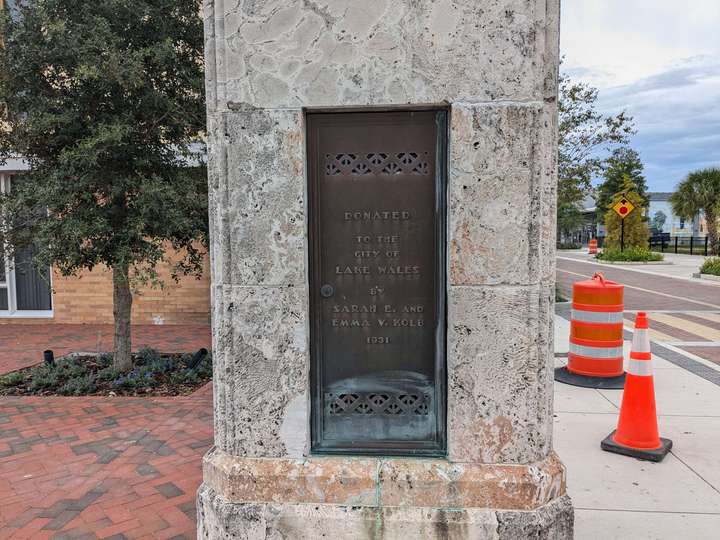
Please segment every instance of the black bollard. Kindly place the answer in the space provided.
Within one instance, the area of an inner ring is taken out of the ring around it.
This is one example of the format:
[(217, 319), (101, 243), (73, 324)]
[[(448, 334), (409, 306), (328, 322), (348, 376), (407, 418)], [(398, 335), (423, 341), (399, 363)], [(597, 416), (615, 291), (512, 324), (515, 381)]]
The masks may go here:
[(208, 353), (208, 349), (202, 348), (196, 352), (193, 356), (189, 363), (188, 362), (187, 369), (194, 370)]
[(51, 350), (47, 350), (43, 351), (44, 363), (48, 365), (53, 366), (55, 365), (54, 352)]

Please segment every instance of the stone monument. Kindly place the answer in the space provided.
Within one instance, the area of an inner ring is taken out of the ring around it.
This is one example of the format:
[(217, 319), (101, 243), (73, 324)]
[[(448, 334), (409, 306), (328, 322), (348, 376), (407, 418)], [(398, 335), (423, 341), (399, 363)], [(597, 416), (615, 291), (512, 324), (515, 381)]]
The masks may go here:
[(565, 489), (565, 470), (552, 449), (552, 383), (559, 0), (205, 0), (213, 320), (215, 447), (204, 457), (204, 481), (197, 496), (199, 538), (289, 539), (467, 539), (572, 538), (573, 510)]

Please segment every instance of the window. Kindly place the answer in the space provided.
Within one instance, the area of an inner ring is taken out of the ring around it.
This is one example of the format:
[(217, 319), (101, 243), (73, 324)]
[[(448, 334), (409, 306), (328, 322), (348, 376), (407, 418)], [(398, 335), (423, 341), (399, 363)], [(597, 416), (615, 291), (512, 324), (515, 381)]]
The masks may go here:
[[(12, 257), (0, 245), (0, 317), (52, 317), (52, 311), (51, 274), (50, 269), (43, 271), (37, 269), (33, 264), (33, 258), (37, 249), (33, 246), (15, 251)], [(0, 174), (0, 192), (4, 193), (9, 191), (11, 179), (10, 175)]]

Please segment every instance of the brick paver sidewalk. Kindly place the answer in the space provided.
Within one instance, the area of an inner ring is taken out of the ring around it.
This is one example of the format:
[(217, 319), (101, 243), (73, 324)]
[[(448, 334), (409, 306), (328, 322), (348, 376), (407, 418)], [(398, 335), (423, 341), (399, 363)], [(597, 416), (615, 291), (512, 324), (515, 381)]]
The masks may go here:
[[(0, 374), (32, 365), (42, 361), (42, 352), (47, 349), (52, 349), (57, 357), (72, 352), (106, 352), (112, 350), (113, 338), (113, 327), (109, 325), (47, 324), (30, 324), (26, 325), (8, 324), (0, 324)], [(139, 325), (132, 328), (133, 346), (135, 350), (149, 345), (162, 352), (193, 352), (202, 347), (209, 348), (210, 338), (210, 325)]]
[(148, 538), (159, 539), (195, 537), (195, 493), (201, 481), (201, 456), (212, 445), (212, 388), (208, 385), (191, 396), (175, 398), (0, 398), (0, 538), (42, 539), (47, 538)]
[[(56, 398), (0, 397), (0, 538), (55, 539), (85, 538), (144, 539), (195, 538), (195, 493), (201, 481), (201, 456), (212, 444), (212, 385), (207, 385), (191, 396), (174, 398), (126, 398), (120, 397)], [(0, 325), (0, 374), (40, 362), (43, 350), (51, 347), (58, 356), (77, 351), (106, 351), (112, 348), (112, 327), (108, 325), (77, 325), (34, 324), (30, 325)], [(163, 352), (190, 352), (210, 345), (210, 326), (168, 326), (133, 326), (134, 349), (149, 345)]]

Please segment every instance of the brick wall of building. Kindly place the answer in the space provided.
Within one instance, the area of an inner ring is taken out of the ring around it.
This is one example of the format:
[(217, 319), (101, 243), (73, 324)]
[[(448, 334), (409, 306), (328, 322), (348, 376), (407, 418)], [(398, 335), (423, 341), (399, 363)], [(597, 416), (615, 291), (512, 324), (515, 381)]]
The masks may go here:
[[(210, 291), (208, 259), (206, 257), (202, 279), (197, 279), (193, 276), (183, 276), (177, 284), (170, 276), (171, 265), (167, 264), (158, 267), (158, 276), (164, 283), (164, 288), (141, 287), (134, 293), (132, 316), (132, 324), (208, 324), (210, 315)], [(112, 304), (112, 289), (111, 272), (103, 267), (98, 267), (91, 271), (84, 271), (77, 276), (64, 277), (54, 270), (52, 279), (53, 293), (53, 307), (54, 315), (52, 319), (0, 318), (0, 324), (16, 323), (103, 324), (113, 323)]]

